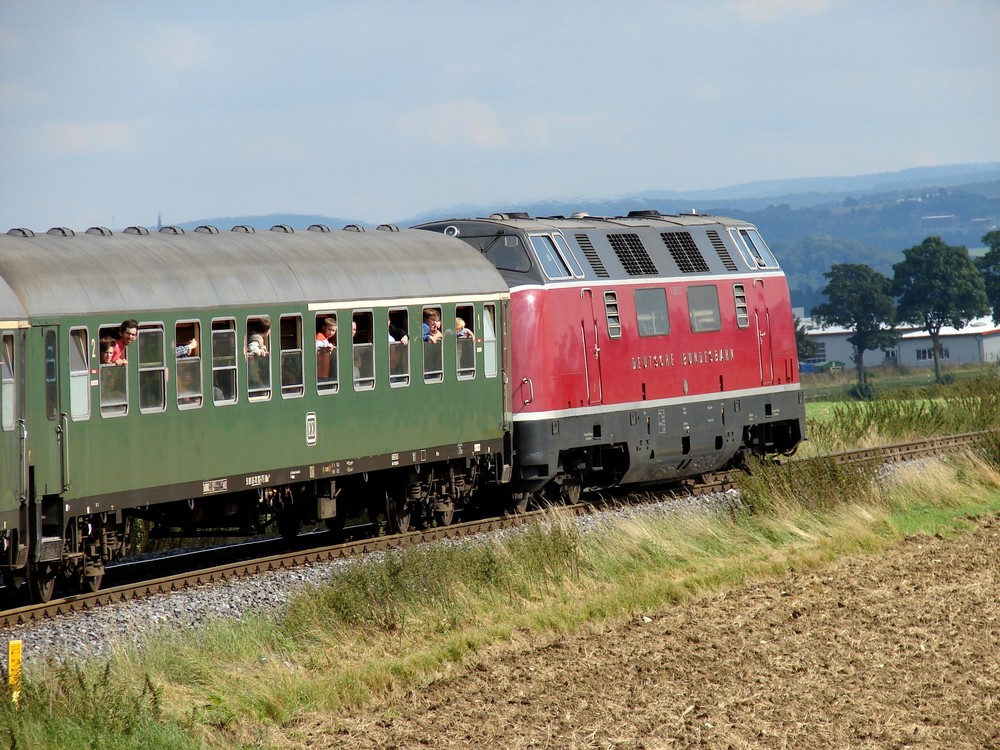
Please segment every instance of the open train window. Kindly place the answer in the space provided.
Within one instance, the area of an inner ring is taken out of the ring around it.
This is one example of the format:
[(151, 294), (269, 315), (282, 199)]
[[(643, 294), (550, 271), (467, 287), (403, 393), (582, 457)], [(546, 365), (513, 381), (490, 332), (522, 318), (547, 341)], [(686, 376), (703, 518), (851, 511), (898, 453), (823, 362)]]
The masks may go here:
[(233, 404), (237, 402), (237, 376), (236, 359), (237, 347), (236, 340), (235, 319), (224, 319), (212, 321), (212, 378), (213, 402), (218, 405)]
[(280, 359), (281, 381), (281, 394), (283, 398), (298, 397), (304, 395), (303, 372), (302, 361), (303, 357), (302, 346), (302, 321), (300, 315), (288, 315), (280, 317)]
[(690, 286), (687, 291), (689, 315), (692, 333), (717, 331), (721, 330), (721, 319), (717, 288), (713, 285)]
[(247, 318), (246, 329), (245, 355), (247, 363), (247, 392), (248, 400), (253, 402), (269, 400), (271, 395), (271, 360), (270, 353), (271, 347), (270, 332), (271, 324), (269, 316), (252, 316)]
[(202, 364), (200, 342), (200, 324), (196, 321), (182, 321), (175, 325), (175, 345), (177, 405), (180, 410), (199, 408), (203, 402), (202, 375)]
[(162, 324), (139, 327), (137, 345), (138, 357), (139, 399), (140, 413), (162, 412), (165, 408), (166, 369), (164, 331)]
[(71, 416), (74, 421), (90, 419), (90, 372), (88, 350), (88, 332), (86, 328), (75, 328), (70, 330), (69, 339), (70, 379), (70, 408)]
[(440, 307), (425, 307), (423, 311), (422, 338), (424, 383), (430, 383), (443, 382), (443, 351), (442, 313)]
[(12, 431), (16, 423), (16, 406), (14, 344), (14, 335), (9, 332), (4, 332), (2, 336), (2, 346), (0, 366), (0, 425), (4, 431)]
[(337, 333), (338, 329), (337, 314), (332, 312), (328, 313), (321, 312), (316, 315), (315, 324), (315, 341), (317, 384), (317, 392), (321, 394), (337, 393), (338, 386)]
[(496, 305), (486, 303), (483, 307), (483, 323), (480, 335), (483, 344), (484, 358), (484, 375), (488, 378), (495, 378), (498, 372), (497, 359), (497, 340), (495, 323), (496, 319)]
[(637, 326), (640, 337), (664, 336), (670, 333), (669, 319), (665, 289), (661, 288), (651, 288), (647, 289), (635, 289), (634, 298), (637, 320)]
[(409, 385), (410, 381), (409, 346), (409, 314), (406, 308), (389, 310), (388, 317), (389, 383), (391, 387), (401, 387)]
[(375, 386), (373, 328), (373, 313), (369, 311), (354, 311), (352, 318), (353, 364), (354, 389), (358, 391), (363, 390), (372, 390)]
[(474, 378), (476, 373), (476, 356), (477, 338), (473, 329), (473, 325), (475, 321), (474, 307), (470, 305), (457, 305), (454, 333), (456, 340), (456, 364), (457, 378), (461, 380)]

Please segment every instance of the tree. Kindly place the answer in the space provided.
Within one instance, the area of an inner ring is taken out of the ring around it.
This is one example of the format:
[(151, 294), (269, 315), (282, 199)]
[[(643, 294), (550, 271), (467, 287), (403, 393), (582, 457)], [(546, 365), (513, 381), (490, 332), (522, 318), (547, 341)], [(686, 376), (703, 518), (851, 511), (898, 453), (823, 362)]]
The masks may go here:
[(972, 261), (966, 246), (949, 246), (939, 236), (930, 236), (921, 243), (904, 251), (904, 260), (894, 265), (893, 290), (899, 300), (897, 315), (899, 320), (921, 325), (932, 339), (936, 382), (941, 380), (940, 359), (940, 329), (947, 324), (959, 329), (972, 319), (990, 312), (983, 278)]
[(806, 329), (800, 318), (795, 317), (794, 320), (798, 358), (800, 362), (815, 357), (818, 351), (818, 344), (807, 336)]
[(982, 237), (982, 242), (990, 248), (985, 255), (975, 260), (976, 265), (982, 274), (984, 281), (987, 297), (993, 311), (993, 321), (1000, 324), (1000, 231), (993, 230)]
[(863, 355), (866, 350), (889, 349), (898, 341), (899, 335), (894, 326), (896, 311), (892, 295), (892, 282), (884, 275), (864, 264), (835, 264), (824, 276), (829, 280), (823, 291), (829, 301), (813, 308), (812, 314), (822, 325), (832, 324), (854, 329), (854, 334), (847, 339), (853, 348), (853, 359), (856, 365), (858, 385), (863, 388), (865, 381)]

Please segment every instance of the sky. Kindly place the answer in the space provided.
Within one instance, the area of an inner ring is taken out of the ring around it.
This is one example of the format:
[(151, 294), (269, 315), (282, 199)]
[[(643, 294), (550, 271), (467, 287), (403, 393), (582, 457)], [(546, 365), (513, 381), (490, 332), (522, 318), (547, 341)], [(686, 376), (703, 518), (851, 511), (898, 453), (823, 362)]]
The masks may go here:
[(924, 166), (1000, 161), (1000, 2), (989, 0), (500, 0), (281, 0), (228, 2), (207, 0), (0, 0), (0, 229), (146, 225), (275, 213), (317, 214), (372, 223), (395, 222), (423, 213), (471, 203), (509, 211), (528, 201), (611, 198), (645, 190), (700, 190), (771, 179), (859, 175)]

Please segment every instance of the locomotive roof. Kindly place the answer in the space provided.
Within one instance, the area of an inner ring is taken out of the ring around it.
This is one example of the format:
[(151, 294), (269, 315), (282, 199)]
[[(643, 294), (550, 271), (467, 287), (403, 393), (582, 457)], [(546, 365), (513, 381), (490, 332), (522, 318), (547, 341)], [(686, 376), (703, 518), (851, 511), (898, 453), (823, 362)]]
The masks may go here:
[(495, 213), (488, 217), (435, 221), (434, 224), (461, 223), (483, 223), (520, 229), (526, 231), (577, 230), (652, 227), (661, 228), (715, 225), (732, 226), (748, 226), (748, 221), (707, 214), (662, 214), (657, 211), (633, 211), (626, 216), (608, 217), (594, 216), (584, 213), (579, 213), (566, 216), (533, 217), (525, 213), (514, 212), (508, 213)]
[(45, 316), (69, 312), (82, 314), (107, 312), (201, 308), (255, 304), (399, 299), (506, 292), (507, 287), (493, 266), (464, 243), (444, 235), (416, 230), (372, 231), (294, 231), (284, 228), (258, 232), (204, 230), (184, 233), (111, 232), (103, 228), (75, 234), (66, 229), (37, 235), (19, 229), (0, 236), (0, 314), (4, 317)]

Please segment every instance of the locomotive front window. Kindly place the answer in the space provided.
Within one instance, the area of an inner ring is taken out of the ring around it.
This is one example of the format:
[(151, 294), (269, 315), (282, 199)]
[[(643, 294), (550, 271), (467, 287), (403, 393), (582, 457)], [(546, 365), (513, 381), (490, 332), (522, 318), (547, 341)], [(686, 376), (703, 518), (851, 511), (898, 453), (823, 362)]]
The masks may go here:
[(336, 313), (317, 313), (315, 323), (315, 344), (317, 383), (317, 393), (326, 394), (336, 393), (338, 389), (338, 372), (337, 351), (338, 325)]
[(649, 289), (635, 289), (634, 298), (637, 320), (637, 326), (640, 337), (647, 337), (667, 335), (670, 331), (666, 294), (664, 288), (653, 288)]
[(547, 277), (551, 279), (560, 279), (571, 278), (572, 274), (565, 260), (558, 250), (551, 236), (547, 235), (532, 235), (530, 240), (536, 256)]
[(302, 358), (302, 327), (300, 315), (283, 316), (280, 321), (280, 343), (281, 393), (283, 398), (302, 396), (304, 392)]
[(15, 403), (16, 405), (14, 367), (14, 338), (12, 333), (4, 333), (2, 337), (2, 362), (0, 362), (0, 414), (2, 414), (2, 430), (7, 431), (13, 430), (16, 422)]
[(721, 319), (717, 287), (713, 285), (689, 286), (687, 294), (691, 329), (692, 333), (717, 331), (721, 330)]
[(213, 402), (219, 405), (237, 403), (236, 374), (236, 333), (234, 320), (218, 320), (213, 322), (212, 338)]
[(164, 349), (164, 331), (162, 326), (139, 328), (137, 344), (139, 360), (139, 404), (141, 413), (159, 412), (165, 410), (165, 393), (166, 373)]
[(90, 393), (89, 378), (90, 372), (88, 352), (88, 333), (86, 328), (70, 330), (69, 352), (70, 356), (70, 396), (71, 416), (73, 420), (85, 420), (90, 418)]
[(500, 237), (491, 237), (485, 249), (485, 257), (499, 270), (505, 270), (525, 273), (531, 270), (531, 261), (518, 236), (514, 235), (505, 235)]
[(202, 362), (200, 354), (200, 327), (197, 321), (177, 323), (175, 329), (175, 347), (177, 394), (178, 409), (189, 409), (201, 407), (203, 401), (202, 390)]

